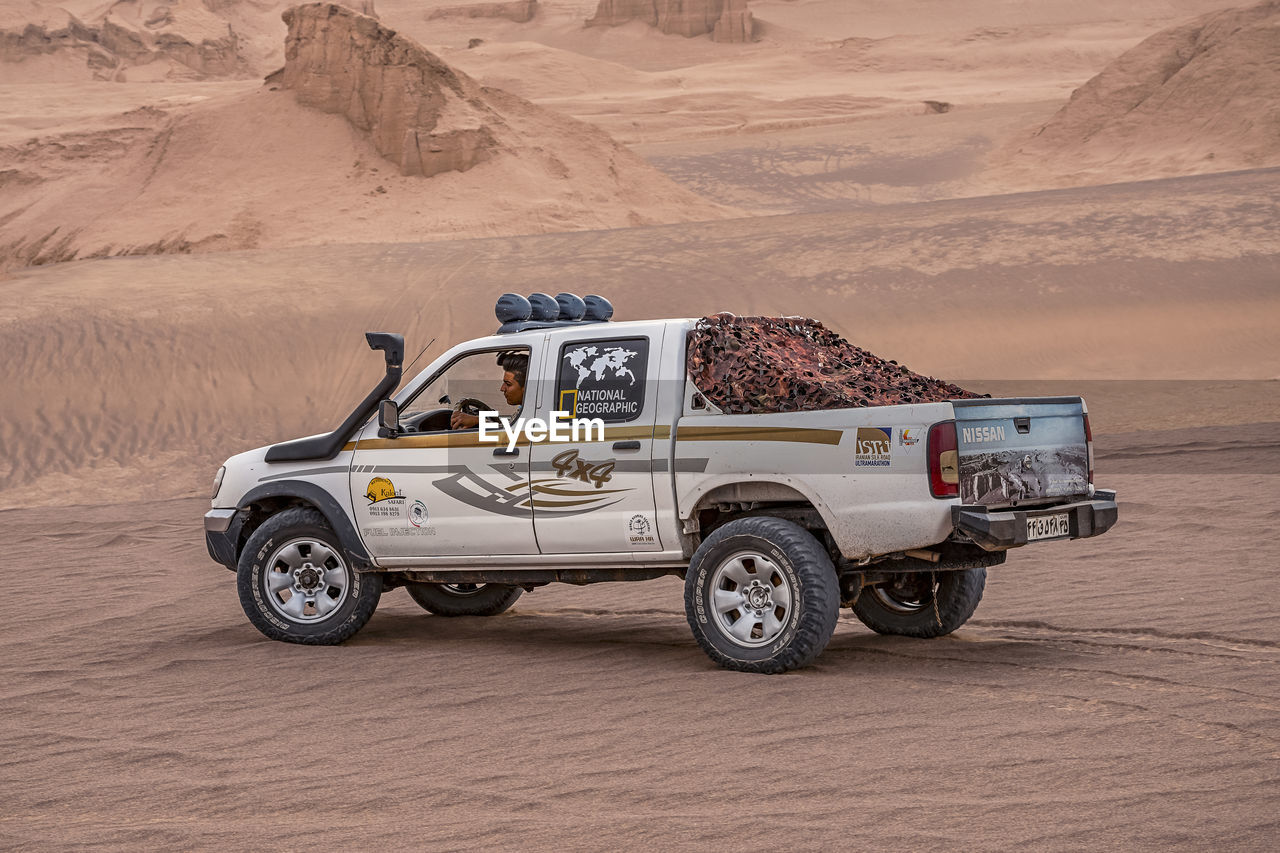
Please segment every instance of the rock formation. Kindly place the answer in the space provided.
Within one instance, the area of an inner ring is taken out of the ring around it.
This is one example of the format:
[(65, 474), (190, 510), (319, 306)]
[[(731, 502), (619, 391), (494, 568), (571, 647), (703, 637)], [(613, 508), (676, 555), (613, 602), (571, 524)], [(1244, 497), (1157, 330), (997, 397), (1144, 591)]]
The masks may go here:
[(1273, 165), (1280, 165), (1280, 86), (1280, 0), (1272, 0), (1250, 7), (1218, 11), (1153, 35), (1112, 62), (1073, 94), (1069, 102), (1022, 144), (1012, 160), (1065, 175), (1078, 172), (1083, 178), (1136, 178)]
[(440, 7), (431, 10), (426, 16), (428, 20), (447, 18), (496, 18), (505, 19), (518, 23), (527, 23), (535, 17), (538, 7), (537, 0), (510, 0), (506, 2), (488, 2), (463, 5)]
[(743, 43), (753, 41), (754, 25), (752, 14), (747, 7), (747, 0), (725, 0), (723, 10), (716, 22), (712, 34), (713, 40), (717, 42), (732, 43)]
[(495, 88), (482, 87), (423, 48), (363, 15), (325, 2), (287, 11), (286, 64), (262, 86), (219, 97), (145, 107), (34, 129), (19, 141), (0, 142), (0, 273), (11, 267), (117, 255), (200, 252), (357, 242), (398, 242), (610, 228), (705, 220), (741, 214), (697, 197), (597, 128)]
[(416, 43), (379, 24), (376, 20), (331, 3), (312, 3), (287, 9), (282, 16), (288, 27), (282, 85), (295, 93), (298, 103), (345, 116), (352, 125), (368, 133), (378, 153), (397, 164), (404, 175), (432, 175), (447, 171), (465, 171), (491, 157), (498, 145), (494, 130), (504, 125), (501, 118), (483, 102), (479, 86)]
[(58, 52), (82, 53), (89, 75), (96, 79), (126, 79), (130, 68), (168, 61), (182, 77), (245, 77), (253, 75), (240, 38), (229, 22), (197, 0), (176, 0), (166, 3), (136, 3), (123, 1), (108, 5), (100, 15), (83, 21), (67, 11), (54, 11), (52, 19), (27, 24), (22, 30), (0, 30), (0, 62), (22, 62), (31, 57)]
[(632, 20), (641, 20), (665, 33), (693, 37), (710, 33), (717, 42), (744, 42), (752, 40), (753, 20), (745, 0), (600, 0), (595, 15), (586, 22), (586, 26), (616, 26)]

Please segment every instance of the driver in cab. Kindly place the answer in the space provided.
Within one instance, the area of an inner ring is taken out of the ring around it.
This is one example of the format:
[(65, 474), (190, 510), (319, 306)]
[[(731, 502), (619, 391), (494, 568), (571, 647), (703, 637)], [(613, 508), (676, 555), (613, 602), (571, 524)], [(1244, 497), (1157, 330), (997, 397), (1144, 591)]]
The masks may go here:
[[(503, 368), (503, 379), (499, 390), (509, 405), (518, 407), (522, 406), (527, 379), (528, 355), (523, 353), (504, 353), (498, 357), (498, 364)], [(480, 417), (459, 411), (453, 411), (450, 421), (450, 429), (461, 430), (478, 428)]]

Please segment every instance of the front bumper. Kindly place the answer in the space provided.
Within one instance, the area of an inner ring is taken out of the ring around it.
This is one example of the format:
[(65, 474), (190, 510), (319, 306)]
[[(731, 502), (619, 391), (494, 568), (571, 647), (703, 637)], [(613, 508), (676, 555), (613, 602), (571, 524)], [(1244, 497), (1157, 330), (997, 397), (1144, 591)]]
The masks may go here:
[(244, 513), (236, 509), (211, 509), (204, 517), (207, 550), (212, 559), (233, 571), (237, 568), (237, 554), (241, 531), (244, 521)]
[(1028, 544), (1027, 531), (1027, 519), (1068, 512), (1069, 536), (1034, 541), (1053, 541), (1091, 537), (1104, 533), (1116, 523), (1118, 512), (1115, 491), (1095, 490), (1092, 499), (1068, 504), (1024, 510), (988, 511), (984, 505), (961, 505), (952, 507), (952, 517), (954, 526), (987, 551), (1003, 550)]

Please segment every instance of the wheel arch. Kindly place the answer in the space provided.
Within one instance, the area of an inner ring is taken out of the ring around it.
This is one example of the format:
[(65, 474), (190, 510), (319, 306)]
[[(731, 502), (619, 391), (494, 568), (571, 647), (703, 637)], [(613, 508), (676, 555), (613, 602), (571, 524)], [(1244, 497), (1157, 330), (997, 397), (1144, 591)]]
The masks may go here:
[(281, 510), (295, 506), (308, 506), (320, 512), (338, 537), (351, 562), (354, 569), (362, 571), (374, 568), (371, 559), (348, 514), (330, 493), (314, 483), (300, 480), (281, 480), (259, 485), (245, 494), (238, 503), (238, 508), (248, 514), (241, 531), (236, 553), (237, 559), (244, 544), (261, 523)]
[(693, 523), (696, 532), (702, 540), (720, 526), (734, 519), (755, 516), (774, 516), (788, 519), (809, 530), (830, 547), (835, 544), (829, 539), (829, 512), (819, 499), (800, 483), (790, 478), (776, 479), (752, 478), (745, 480), (730, 480), (711, 484), (698, 494), (686, 518)]

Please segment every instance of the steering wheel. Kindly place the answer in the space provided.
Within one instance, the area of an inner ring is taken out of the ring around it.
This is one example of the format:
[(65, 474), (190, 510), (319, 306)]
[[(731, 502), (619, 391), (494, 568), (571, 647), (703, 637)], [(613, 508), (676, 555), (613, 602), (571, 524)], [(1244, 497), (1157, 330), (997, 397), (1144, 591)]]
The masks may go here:
[(408, 433), (419, 433), (449, 430), (450, 417), (452, 410), (448, 408), (437, 408), (408, 415), (400, 424), (403, 432)]
[(492, 408), (482, 401), (475, 398), (463, 398), (454, 405), (454, 410), (475, 417), (479, 417), (481, 411), (492, 411)]

